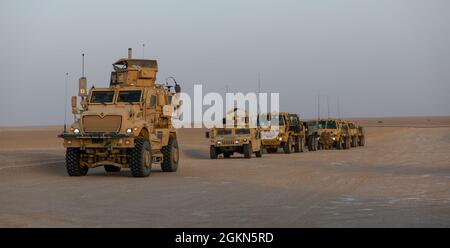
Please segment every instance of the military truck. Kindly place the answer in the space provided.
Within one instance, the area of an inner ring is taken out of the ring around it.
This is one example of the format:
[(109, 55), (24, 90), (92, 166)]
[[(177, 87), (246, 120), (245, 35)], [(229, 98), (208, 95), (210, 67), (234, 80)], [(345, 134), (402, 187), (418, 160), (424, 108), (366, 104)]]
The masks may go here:
[(318, 129), (318, 121), (316, 120), (310, 120), (308, 121), (303, 121), (303, 126), (305, 130), (306, 137), (306, 141), (305, 145), (307, 146), (309, 152), (310, 151), (314, 151), (318, 150), (318, 136), (319, 138)]
[(276, 113), (264, 113), (259, 116), (259, 120), (262, 132), (261, 131), (262, 144), (268, 153), (273, 153), (277, 152), (279, 148), (283, 148), (284, 153), (288, 154), (292, 152), (303, 152), (305, 149), (305, 130), (298, 114), (283, 112)]
[(236, 153), (243, 154), (245, 158), (251, 158), (253, 152), (257, 158), (262, 157), (262, 146), (260, 136), (260, 131), (256, 124), (255, 128), (250, 126), (250, 120), (248, 112), (236, 108), (229, 111), (223, 121), (223, 127), (216, 127), (206, 132), (206, 138), (210, 139), (210, 159), (217, 159), (219, 154), (223, 154), (223, 158), (229, 158)]
[(81, 110), (77, 105), (77, 96), (72, 96), (72, 112), (74, 116), (74, 121), (69, 130), (65, 130), (58, 136), (64, 139), (64, 147), (66, 147), (66, 168), (69, 176), (85, 176), (90, 168), (102, 166), (108, 172), (117, 172), (124, 168), (129, 168), (133, 177), (144, 177), (149, 176), (153, 164), (159, 164), (163, 172), (173, 172), (177, 171), (179, 160), (179, 149), (176, 131), (172, 124), (172, 117), (174, 113), (180, 106), (182, 102), (178, 99), (181, 88), (173, 78), (173, 83), (160, 84), (156, 83), (156, 76), (158, 69), (157, 60), (139, 59), (132, 58), (132, 50), (128, 49), (128, 58), (121, 59), (114, 63), (109, 87), (92, 87), (87, 93), (86, 86), (86, 77), (81, 77), (79, 83), (79, 95), (81, 99)]
[(340, 149), (350, 149), (350, 140), (349, 129), (348, 124), (344, 121), (336, 119), (322, 119), (318, 121), (319, 149), (329, 149), (333, 148)]

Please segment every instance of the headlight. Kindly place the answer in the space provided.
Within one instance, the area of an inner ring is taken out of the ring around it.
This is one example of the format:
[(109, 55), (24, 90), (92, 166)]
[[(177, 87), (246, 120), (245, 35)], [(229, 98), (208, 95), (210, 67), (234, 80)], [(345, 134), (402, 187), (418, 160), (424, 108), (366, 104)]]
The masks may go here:
[(278, 140), (281, 141), (282, 141), (282, 137), (278, 137)]
[(72, 131), (76, 134), (79, 134), (80, 132), (81, 131), (77, 128), (76, 128)]
[(235, 140), (235, 144), (239, 144), (239, 140)]
[(332, 137), (332, 140), (335, 141), (337, 139), (334, 137)]
[(247, 142), (247, 138), (245, 138), (244, 137), (243, 142)]
[(223, 143), (221, 141), (217, 141), (217, 145), (221, 145)]
[(132, 128), (127, 128), (126, 131), (127, 134), (131, 134), (132, 132)]

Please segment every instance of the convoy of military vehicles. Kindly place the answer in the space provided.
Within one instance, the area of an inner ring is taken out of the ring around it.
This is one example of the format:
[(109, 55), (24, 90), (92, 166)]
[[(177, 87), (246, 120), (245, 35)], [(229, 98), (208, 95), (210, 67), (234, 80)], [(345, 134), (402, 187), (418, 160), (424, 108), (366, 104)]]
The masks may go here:
[[(133, 177), (145, 177), (150, 175), (153, 164), (158, 164), (163, 172), (174, 172), (178, 170), (179, 154), (177, 132), (172, 123), (172, 118), (183, 103), (179, 98), (181, 87), (173, 77), (171, 85), (167, 80), (165, 84), (156, 83), (156, 75), (158, 71), (157, 60), (132, 58), (132, 50), (128, 48), (128, 57), (114, 62), (109, 87), (87, 89), (87, 80), (83, 75), (79, 80), (79, 90), (78, 95), (81, 99), (81, 109), (77, 105), (77, 95), (71, 98), (74, 121), (68, 130), (64, 124), (64, 131), (58, 136), (64, 139), (63, 145), (66, 149), (66, 171), (71, 176), (85, 176), (90, 168), (103, 166), (106, 172), (118, 172), (123, 168), (129, 168)], [(220, 154), (227, 159), (236, 153), (243, 154), (244, 158), (251, 158), (253, 153), (258, 158), (262, 157), (263, 152), (276, 153), (281, 148), (284, 153), (311, 151), (331, 149), (345, 149), (365, 145), (365, 137), (364, 128), (353, 122), (336, 119), (301, 120), (299, 114), (283, 112), (263, 113), (256, 117), (255, 126), (250, 125), (252, 119), (247, 112), (236, 108), (229, 111), (223, 121), (223, 127), (215, 127), (206, 132), (206, 136), (210, 141), (210, 159), (217, 159)]]

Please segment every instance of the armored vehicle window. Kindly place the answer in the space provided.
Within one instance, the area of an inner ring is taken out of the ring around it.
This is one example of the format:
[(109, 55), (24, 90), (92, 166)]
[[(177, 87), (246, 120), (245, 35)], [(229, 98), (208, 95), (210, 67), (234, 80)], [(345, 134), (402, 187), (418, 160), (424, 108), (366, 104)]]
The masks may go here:
[(155, 95), (151, 95), (149, 105), (150, 103), (150, 107), (155, 107), (156, 105), (156, 96)]
[(126, 102), (131, 103), (136, 102), (140, 102), (141, 96), (141, 90), (121, 90), (118, 95), (117, 102)]
[(250, 129), (236, 129), (235, 133), (237, 134), (235, 135), (246, 134), (250, 134)]
[(324, 128), (331, 129), (336, 129), (337, 127), (336, 122), (334, 121), (320, 121), (319, 124), (319, 129), (326, 129)]
[(93, 91), (91, 95), (90, 103), (112, 103), (114, 96), (115, 92), (113, 91)]
[(283, 116), (279, 115), (277, 115), (273, 117), (271, 121), (271, 124), (274, 125), (284, 125), (284, 121)]
[(299, 119), (297, 115), (290, 115), (291, 126), (292, 125), (298, 125), (299, 121)]
[(231, 135), (232, 131), (231, 129), (217, 129), (217, 135)]

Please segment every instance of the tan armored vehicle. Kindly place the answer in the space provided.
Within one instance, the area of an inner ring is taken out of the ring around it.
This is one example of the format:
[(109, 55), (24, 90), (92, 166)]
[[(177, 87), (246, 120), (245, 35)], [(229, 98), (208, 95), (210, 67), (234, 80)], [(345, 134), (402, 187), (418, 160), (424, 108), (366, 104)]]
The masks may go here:
[(260, 136), (260, 130), (256, 127), (252, 128), (249, 122), (249, 116), (247, 112), (243, 111), (242, 110), (240, 115), (238, 109), (233, 110), (229, 111), (223, 121), (224, 127), (220, 128), (212, 128), (210, 131), (206, 132), (206, 138), (210, 138), (210, 159), (217, 159), (219, 154), (223, 154), (223, 158), (229, 158), (235, 153), (243, 153), (245, 158), (251, 158), (253, 152), (257, 158), (262, 156), (262, 146)]
[(357, 141), (359, 146), (364, 146), (365, 144), (365, 131), (363, 127), (358, 125), (357, 128), (357, 138), (358, 136)]
[(283, 148), (284, 153), (299, 152), (303, 152), (305, 149), (305, 130), (301, 121), (298, 115), (285, 112), (281, 112), (277, 113), (266, 113), (260, 115), (259, 120), (262, 132), (261, 133), (262, 144), (268, 153), (273, 153), (277, 152), (279, 148)]
[(330, 149), (334, 147), (337, 149), (350, 149), (350, 139), (349, 128), (347, 123), (341, 120), (335, 119), (323, 119), (319, 121), (318, 125), (319, 147), (321, 149)]
[(105, 88), (93, 87), (87, 93), (86, 88), (86, 78), (80, 78), (79, 96), (81, 96), (81, 110), (77, 106), (77, 96), (72, 97), (72, 111), (74, 115), (74, 121), (69, 130), (65, 130), (59, 137), (64, 138), (64, 145), (67, 149), (66, 154), (66, 166), (69, 176), (82, 176), (87, 174), (89, 168), (103, 166), (107, 172), (117, 172), (124, 168), (129, 168), (133, 177), (145, 177), (149, 175), (153, 164), (158, 163), (164, 172), (174, 172), (178, 169), (179, 155), (177, 137), (177, 133), (172, 124), (172, 112), (179, 107), (179, 103), (172, 104), (172, 98), (177, 99), (181, 87), (173, 80), (176, 85), (162, 85), (155, 82), (158, 69), (156, 60), (132, 59), (130, 48), (128, 58), (121, 59), (114, 63), (111, 77), (110, 86)]

